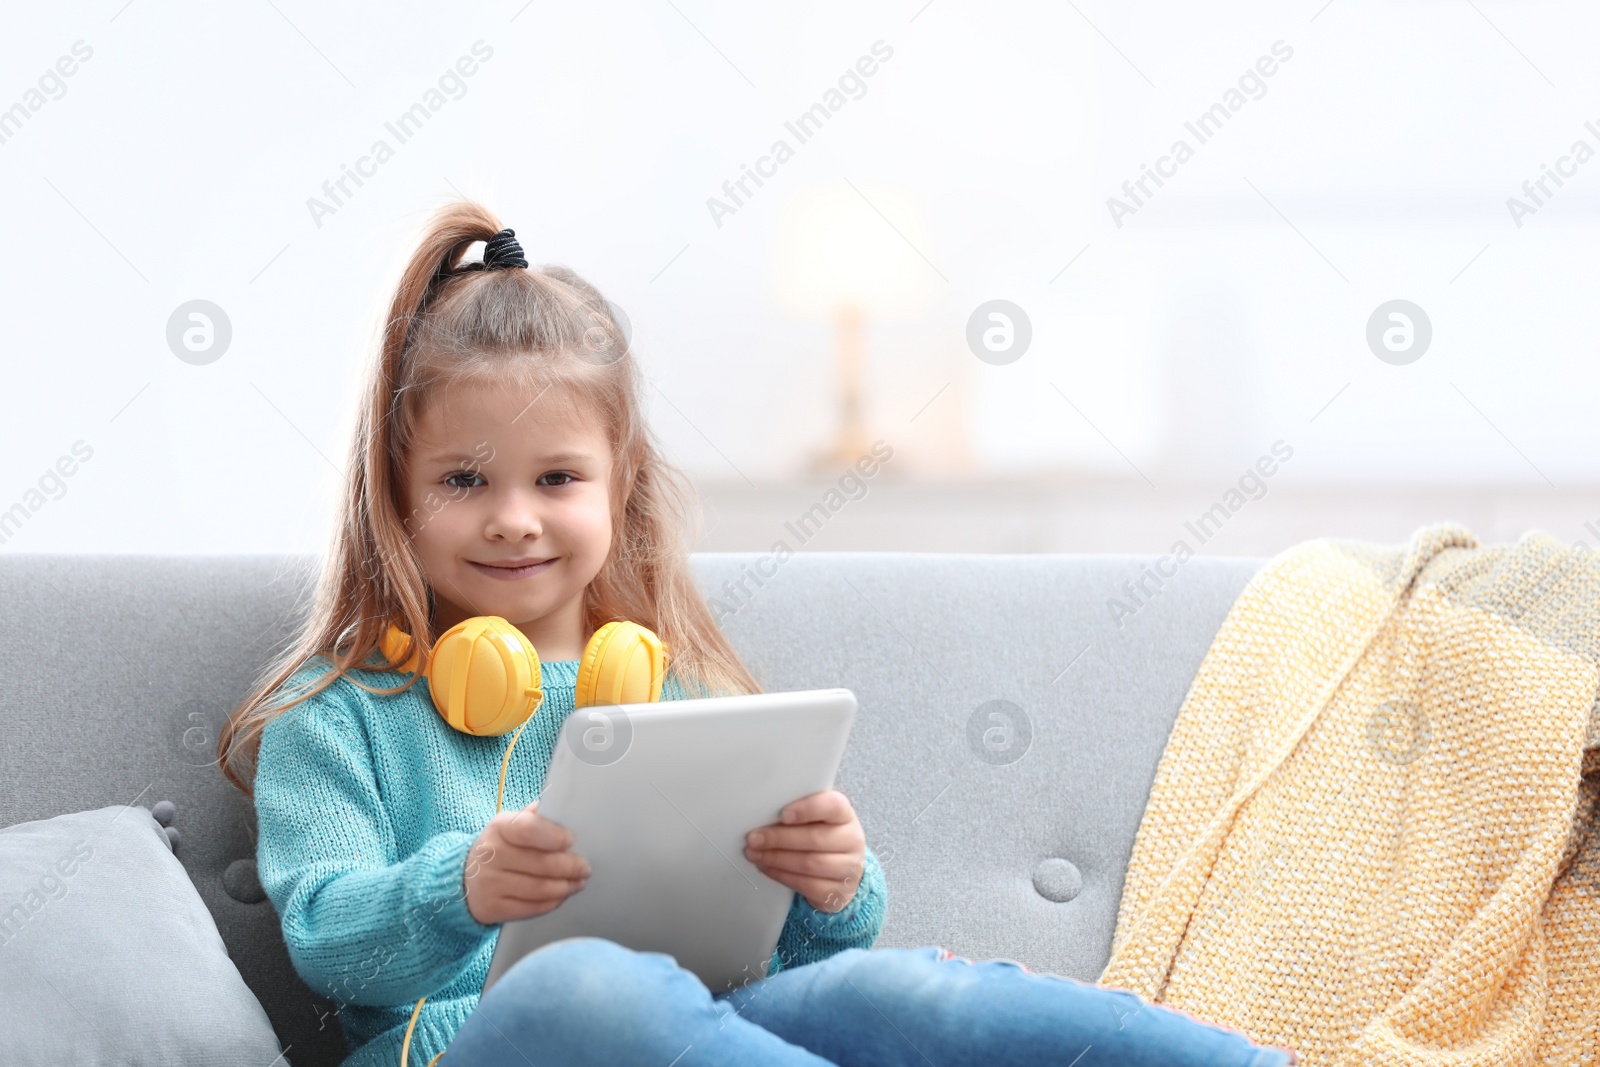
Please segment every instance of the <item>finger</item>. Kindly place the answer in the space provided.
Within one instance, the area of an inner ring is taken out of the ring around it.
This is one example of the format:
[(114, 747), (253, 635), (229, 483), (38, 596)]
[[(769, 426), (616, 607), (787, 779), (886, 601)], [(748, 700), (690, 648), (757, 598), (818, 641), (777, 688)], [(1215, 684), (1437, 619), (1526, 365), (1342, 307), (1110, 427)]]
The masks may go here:
[[(564, 851), (570, 849), (574, 843), (572, 834), (565, 827), (551, 821), (531, 810), (531, 806), (502, 819), (501, 836), (508, 844), (550, 851)], [(503, 818), (497, 814), (496, 819)]]
[(827, 799), (828, 794), (814, 794), (786, 807), (780, 814), (780, 821), (755, 828), (748, 835), (778, 831), (797, 826), (825, 826), (856, 827), (859, 831), (860, 824), (847, 799), (842, 801), (844, 807), (841, 812), (834, 809), (839, 802)]
[(494, 818), (499, 820), (507, 839), (513, 843), (554, 850), (571, 847), (573, 835), (566, 827), (547, 818), (539, 812), (536, 801), (519, 811), (498, 813)]
[(813, 907), (826, 912), (838, 912), (854, 897), (854, 889), (848, 885), (827, 879), (778, 872), (769, 876), (801, 894)]
[(492, 887), (491, 892), (493, 896), (522, 903), (537, 904), (563, 899), (582, 887), (586, 883), (582, 880), (531, 878), (508, 880), (505, 885)]
[(811, 877), (758, 865), (759, 872), (764, 876), (780, 883), (791, 889), (798, 889), (799, 880)]
[(547, 852), (539, 850), (528, 850), (507, 853), (497, 869), (503, 873), (529, 877), (561, 878), (568, 879), (589, 877), (591, 867), (587, 860), (579, 854), (568, 852)]
[(835, 788), (803, 797), (787, 805), (780, 814), (779, 823), (788, 824), (816, 822), (847, 823), (855, 818), (854, 810), (845, 794)]
[(747, 835), (746, 844), (751, 847), (763, 849), (771, 848), (822, 851), (847, 852), (863, 848), (865, 839), (858, 822), (853, 822), (843, 825), (828, 823), (812, 823), (795, 826), (777, 826), (759, 829)]
[(535, 914), (551, 910), (583, 890), (583, 885), (576, 885), (541, 898), (527, 898), (505, 895), (498, 898), (502, 909), (514, 908), (519, 911), (526, 909), (533, 909)]
[(770, 868), (800, 875), (815, 876), (844, 880), (859, 874), (861, 867), (860, 859), (852, 853), (807, 852), (782, 850), (763, 850), (759, 851), (747, 851), (747, 857), (759, 867)]

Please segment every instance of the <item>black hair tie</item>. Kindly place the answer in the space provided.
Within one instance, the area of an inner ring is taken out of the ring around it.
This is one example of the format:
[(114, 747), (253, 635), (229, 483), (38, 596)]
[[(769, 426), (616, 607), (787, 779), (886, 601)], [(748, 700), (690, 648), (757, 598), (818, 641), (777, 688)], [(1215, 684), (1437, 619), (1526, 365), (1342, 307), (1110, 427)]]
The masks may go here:
[(529, 266), (521, 247), (514, 237), (514, 231), (508, 228), (500, 231), (486, 242), (483, 257), (483, 270), (507, 269), (512, 267), (525, 268)]

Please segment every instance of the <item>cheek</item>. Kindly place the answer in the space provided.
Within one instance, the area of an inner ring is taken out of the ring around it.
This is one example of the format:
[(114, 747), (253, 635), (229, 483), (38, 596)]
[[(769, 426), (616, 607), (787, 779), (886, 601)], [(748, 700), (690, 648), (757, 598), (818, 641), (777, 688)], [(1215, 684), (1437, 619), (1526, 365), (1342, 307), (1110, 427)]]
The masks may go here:
[(462, 501), (452, 499), (444, 493), (436, 492), (431, 495), (423, 494), (412, 511), (407, 515), (406, 528), (419, 555), (427, 562), (441, 561), (449, 558), (473, 528), (472, 516)]
[(597, 564), (603, 561), (609, 552), (612, 529), (607, 496), (602, 492), (586, 498), (569, 513), (569, 528), (578, 544), (573, 546), (581, 556)]

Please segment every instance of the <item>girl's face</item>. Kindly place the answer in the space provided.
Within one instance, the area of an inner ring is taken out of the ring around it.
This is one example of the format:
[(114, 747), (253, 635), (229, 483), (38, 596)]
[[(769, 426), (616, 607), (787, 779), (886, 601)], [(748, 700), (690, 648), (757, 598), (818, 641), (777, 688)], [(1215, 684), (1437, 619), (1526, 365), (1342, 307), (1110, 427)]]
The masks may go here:
[(474, 615), (499, 615), (522, 629), (544, 659), (578, 659), (585, 639), (582, 609), (583, 592), (607, 559), (612, 535), (609, 487), (613, 458), (605, 430), (590, 411), (555, 387), (536, 397), (490, 385), (460, 385), (426, 406), (407, 460), (404, 478), (405, 522), (434, 593), (438, 632)]

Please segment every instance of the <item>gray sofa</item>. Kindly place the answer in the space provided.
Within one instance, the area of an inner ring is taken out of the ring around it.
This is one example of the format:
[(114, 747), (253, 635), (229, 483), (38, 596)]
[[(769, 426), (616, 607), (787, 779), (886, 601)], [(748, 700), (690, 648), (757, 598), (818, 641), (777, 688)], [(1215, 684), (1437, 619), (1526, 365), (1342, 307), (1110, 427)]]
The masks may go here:
[[(1122, 583), (1139, 581), (1150, 559), (1124, 556), (1022, 556), (816, 553), (778, 561), (758, 554), (701, 554), (693, 560), (703, 587), (725, 609), (722, 626), (769, 690), (848, 686), (861, 705), (838, 784), (852, 799), (887, 875), (890, 902), (879, 946), (938, 944), (969, 958), (1008, 958), (1040, 971), (1093, 980), (1107, 960), (1126, 863), (1166, 736), (1211, 639), (1260, 559), (1197, 558), (1132, 598)], [(295, 1067), (337, 1064), (346, 1052), (333, 1007), (299, 980), (288, 959), (274, 911), (254, 876), (254, 822), (249, 806), (212, 765), (217, 730), (271, 650), (286, 641), (314, 577), (311, 557), (7, 556), (0, 565), (0, 826), (113, 804), (176, 803), (177, 851), (245, 981), (258, 997)], [(1124, 606), (1117, 620), (1106, 603), (1115, 596)]]

